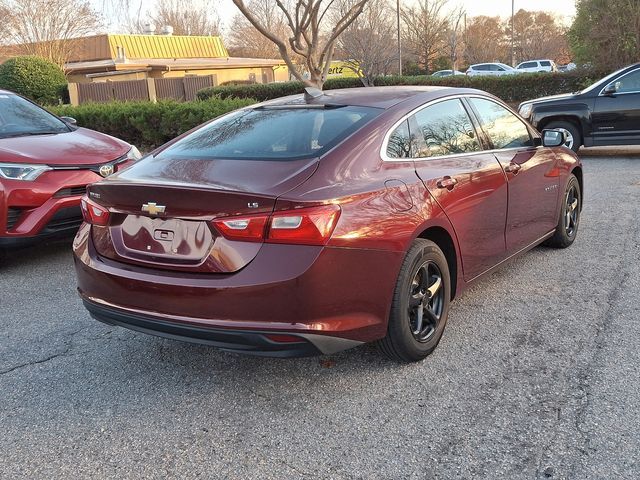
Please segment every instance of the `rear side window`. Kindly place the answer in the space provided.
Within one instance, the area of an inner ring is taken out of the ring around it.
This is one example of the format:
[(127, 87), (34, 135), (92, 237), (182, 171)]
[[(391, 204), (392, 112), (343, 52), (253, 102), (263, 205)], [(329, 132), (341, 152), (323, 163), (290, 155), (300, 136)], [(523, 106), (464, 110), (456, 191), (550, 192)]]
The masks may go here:
[(518, 117), (502, 106), (497, 103), (490, 100), (477, 98), (470, 98), (469, 100), (477, 112), (483, 129), (487, 134), (492, 142), (493, 148), (499, 149), (506, 148), (528, 147), (533, 145), (529, 132), (526, 126)]
[(434, 157), (472, 152), (481, 150), (474, 128), (469, 117), (460, 100), (455, 99), (440, 102), (422, 109), (413, 116), (418, 128), (419, 135), (417, 158)]
[(283, 160), (313, 157), (321, 155), (378, 115), (381, 110), (368, 107), (342, 106), (319, 108), (318, 107), (267, 107), (243, 110), (225, 116), (194, 132), (163, 151), (160, 155), (176, 157), (205, 159), (209, 158), (242, 159), (258, 160), (265, 159), (278, 159)]
[(483, 71), (488, 71), (490, 68), (490, 66), (486, 64), (480, 64), (482, 65), (477, 65), (474, 67), (473, 68), (474, 70)]
[(412, 155), (412, 141), (409, 129), (408, 122), (405, 120), (402, 124), (397, 127), (391, 134), (388, 141), (386, 153), (389, 158), (410, 158)]
[(541, 66), (548, 67), (552, 66), (550, 61), (542, 61), (540, 62)]

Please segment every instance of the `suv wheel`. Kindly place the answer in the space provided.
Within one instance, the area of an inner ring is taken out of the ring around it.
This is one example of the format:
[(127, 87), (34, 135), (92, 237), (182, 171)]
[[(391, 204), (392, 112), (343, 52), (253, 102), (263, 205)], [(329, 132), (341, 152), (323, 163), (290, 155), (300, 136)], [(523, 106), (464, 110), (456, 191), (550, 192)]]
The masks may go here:
[(566, 140), (564, 145), (568, 148), (572, 150), (577, 153), (578, 150), (582, 144), (582, 139), (581, 134), (578, 128), (574, 123), (567, 121), (553, 121), (546, 125), (545, 128), (550, 129), (554, 129), (562, 131), (565, 135)]

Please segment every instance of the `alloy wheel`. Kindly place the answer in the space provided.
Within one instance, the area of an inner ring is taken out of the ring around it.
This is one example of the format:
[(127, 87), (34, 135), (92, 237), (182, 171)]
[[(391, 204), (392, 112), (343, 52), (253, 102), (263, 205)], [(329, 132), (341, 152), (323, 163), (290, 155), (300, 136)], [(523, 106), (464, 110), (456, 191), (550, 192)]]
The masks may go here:
[(569, 130), (562, 128), (558, 128), (555, 130), (558, 130), (564, 133), (565, 137), (565, 141), (564, 146), (570, 149), (572, 149), (574, 144), (574, 138), (572, 134)]
[(567, 236), (571, 238), (575, 233), (577, 228), (579, 217), (579, 194), (577, 188), (578, 188), (574, 183), (566, 193), (565, 202), (565, 229)]
[(434, 335), (441, 320), (444, 306), (444, 291), (442, 278), (442, 274), (438, 266), (432, 261), (427, 261), (418, 268), (414, 276), (411, 284), (408, 309), (410, 329), (414, 338), (420, 342), (426, 342)]

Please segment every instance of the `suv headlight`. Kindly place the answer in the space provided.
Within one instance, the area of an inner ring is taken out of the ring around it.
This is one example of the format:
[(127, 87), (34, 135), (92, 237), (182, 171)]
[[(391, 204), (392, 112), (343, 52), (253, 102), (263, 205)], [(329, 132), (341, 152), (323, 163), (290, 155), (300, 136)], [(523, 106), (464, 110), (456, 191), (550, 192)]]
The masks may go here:
[(30, 165), (24, 164), (0, 163), (0, 178), (12, 180), (33, 181), (39, 177), (43, 173), (53, 169), (46, 165)]
[(519, 113), (523, 118), (527, 119), (530, 117), (532, 110), (532, 104), (522, 104), (519, 109)]

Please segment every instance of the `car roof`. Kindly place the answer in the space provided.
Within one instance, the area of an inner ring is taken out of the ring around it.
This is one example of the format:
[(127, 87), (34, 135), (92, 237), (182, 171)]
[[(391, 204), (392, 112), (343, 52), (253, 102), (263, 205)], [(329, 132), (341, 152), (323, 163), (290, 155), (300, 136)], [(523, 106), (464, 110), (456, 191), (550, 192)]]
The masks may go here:
[(448, 87), (430, 86), (385, 86), (381, 87), (364, 87), (328, 90), (324, 91), (322, 95), (316, 98), (306, 100), (303, 94), (294, 95), (271, 100), (258, 104), (260, 106), (315, 105), (343, 105), (360, 106), (387, 109), (405, 101), (421, 97), (419, 100), (428, 101), (447, 96), (461, 93), (486, 94), (478, 90)]

